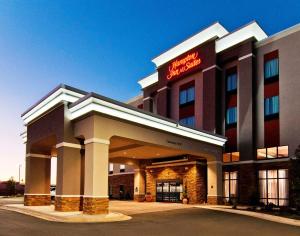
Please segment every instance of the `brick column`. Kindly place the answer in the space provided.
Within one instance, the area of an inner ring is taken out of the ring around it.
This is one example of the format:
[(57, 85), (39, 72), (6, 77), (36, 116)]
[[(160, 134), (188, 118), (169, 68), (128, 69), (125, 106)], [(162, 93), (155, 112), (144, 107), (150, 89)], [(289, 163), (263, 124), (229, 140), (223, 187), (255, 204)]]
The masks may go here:
[(40, 154), (36, 154), (28, 153), (26, 156), (26, 170), (25, 183), (24, 206), (38, 206), (49, 205), (51, 204), (50, 191), (50, 184), (51, 162), (51, 157), (46, 155)]
[(222, 163), (219, 161), (209, 161), (211, 162), (207, 162), (207, 187), (208, 191), (207, 198), (207, 202), (210, 204), (221, 204), (223, 203), (222, 196), (222, 184), (223, 186), (222, 179)]
[(169, 87), (166, 86), (158, 90), (157, 91), (157, 105), (156, 103), (157, 110), (157, 114), (162, 116), (165, 117), (169, 117), (169, 106), (168, 108), (169, 102)]
[(215, 65), (203, 70), (203, 96), (200, 102), (201, 102), (201, 107), (203, 111), (202, 112), (204, 119), (202, 119), (203, 125), (202, 129), (203, 129), (207, 131), (214, 132), (216, 131), (216, 82), (217, 70), (218, 70), (216, 65)]
[(143, 99), (143, 109), (150, 112), (153, 112), (153, 101), (152, 97), (147, 97)]
[(238, 65), (238, 74), (239, 78), (238, 89), (238, 135), (237, 134), (238, 140), (238, 145), (239, 145), (238, 149), (240, 153), (240, 160), (242, 161), (249, 160), (253, 160), (255, 155), (254, 148), (254, 133), (253, 124), (254, 114), (253, 91), (253, 59), (254, 55), (251, 53), (246, 55), (239, 58)]
[(67, 143), (62, 143), (57, 145), (57, 182), (56, 186), (55, 209), (57, 211), (61, 211), (65, 212), (70, 211), (78, 211), (82, 210), (83, 179), (83, 162), (84, 154), (82, 149), (81, 151), (81, 145), (77, 144)]
[(105, 140), (96, 138), (92, 138), (85, 141), (85, 178), (83, 206), (83, 213), (92, 215), (97, 214), (107, 214), (109, 205), (108, 194), (108, 180), (109, 146), (109, 140)]
[(146, 177), (145, 174), (145, 170), (143, 169), (135, 169), (134, 172), (134, 200), (140, 202), (144, 201), (145, 199), (145, 191), (146, 185), (145, 181)]

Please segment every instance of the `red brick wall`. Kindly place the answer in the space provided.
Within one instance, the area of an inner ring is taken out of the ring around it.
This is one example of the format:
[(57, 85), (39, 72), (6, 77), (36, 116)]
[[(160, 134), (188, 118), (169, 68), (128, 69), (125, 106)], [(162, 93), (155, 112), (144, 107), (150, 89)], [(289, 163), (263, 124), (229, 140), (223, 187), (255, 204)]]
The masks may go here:
[(124, 185), (125, 193), (124, 197), (125, 196), (129, 194), (131, 200), (132, 198), (133, 200), (134, 188), (134, 174), (119, 174), (117, 175), (113, 175), (109, 176), (109, 186), (112, 186), (112, 198), (115, 199), (120, 199), (120, 185)]

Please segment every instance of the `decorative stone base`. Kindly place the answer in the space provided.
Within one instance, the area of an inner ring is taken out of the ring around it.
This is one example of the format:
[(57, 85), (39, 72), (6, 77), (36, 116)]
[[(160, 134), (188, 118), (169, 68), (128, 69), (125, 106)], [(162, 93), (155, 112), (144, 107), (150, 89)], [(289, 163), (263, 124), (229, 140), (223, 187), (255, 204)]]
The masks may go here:
[(83, 200), (83, 213), (86, 214), (92, 215), (101, 214), (108, 214), (109, 210), (108, 211), (109, 205), (109, 199), (107, 198), (102, 198), (84, 197)]
[(83, 203), (82, 204), (83, 198), (81, 197), (62, 197), (56, 196), (55, 199), (55, 210), (58, 211), (64, 212), (75, 211), (82, 211), (82, 207)]
[(24, 200), (24, 206), (44, 206), (51, 205), (51, 196), (49, 195), (26, 195), (25, 193)]
[(143, 194), (135, 194), (134, 197), (134, 201), (139, 202), (144, 202), (145, 200), (145, 195)]
[(223, 199), (221, 196), (208, 196), (207, 199), (207, 203), (213, 205), (222, 205), (224, 204)]

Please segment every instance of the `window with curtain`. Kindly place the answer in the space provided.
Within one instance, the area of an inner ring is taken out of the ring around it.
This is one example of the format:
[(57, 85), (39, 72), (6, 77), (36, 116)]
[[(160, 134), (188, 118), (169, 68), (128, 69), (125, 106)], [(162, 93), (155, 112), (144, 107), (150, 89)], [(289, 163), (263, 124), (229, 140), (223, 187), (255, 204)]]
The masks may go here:
[(181, 119), (180, 119), (179, 123), (184, 126), (187, 126), (192, 128), (195, 127), (195, 117), (193, 116), (189, 117), (188, 117)]
[(268, 159), (281, 158), (285, 158), (289, 157), (289, 155), (288, 146), (279, 146), (275, 147), (272, 147), (257, 149), (257, 159)]
[(238, 186), (238, 173), (237, 171), (233, 171), (231, 172), (224, 172), (223, 175), (223, 197), (226, 201), (230, 201), (230, 199), (235, 198), (237, 198), (237, 194), (238, 194), (237, 190)]
[(182, 90), (180, 91), (179, 100), (179, 104), (182, 105), (192, 102), (195, 100), (195, 88), (194, 86), (189, 88), (188, 88), (184, 90)]
[(279, 75), (279, 62), (278, 58), (274, 58), (274, 59), (269, 60), (265, 62), (264, 69), (264, 77), (266, 80), (274, 77)]
[(233, 91), (237, 89), (237, 73), (231, 73), (233, 74), (229, 74), (227, 77), (227, 91)]
[(279, 112), (279, 96), (272, 96), (274, 97), (266, 98), (265, 101), (264, 105), (265, 109), (265, 116), (269, 116), (271, 115), (278, 114)]
[(226, 121), (227, 125), (233, 124), (237, 123), (237, 108), (235, 107), (231, 107), (233, 108), (228, 108), (226, 114)]
[(289, 202), (289, 189), (288, 174), (288, 170), (286, 169), (277, 169), (275, 170), (260, 170), (259, 173), (259, 183), (260, 201), (267, 205), (271, 203), (272, 203), (278, 206), (288, 206)]

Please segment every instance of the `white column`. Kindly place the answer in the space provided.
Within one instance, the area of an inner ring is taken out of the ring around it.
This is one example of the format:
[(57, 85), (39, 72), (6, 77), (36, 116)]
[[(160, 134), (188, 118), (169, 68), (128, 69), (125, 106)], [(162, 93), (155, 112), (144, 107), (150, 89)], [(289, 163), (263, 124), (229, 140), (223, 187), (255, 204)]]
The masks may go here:
[(83, 212), (87, 214), (99, 214), (108, 213), (108, 176), (109, 154), (109, 140), (105, 140), (93, 138), (85, 141), (85, 182), (84, 191)]
[(222, 202), (222, 162), (218, 161), (210, 161), (212, 162), (207, 162), (207, 187), (208, 191), (207, 196), (207, 202), (210, 204), (221, 204)]

